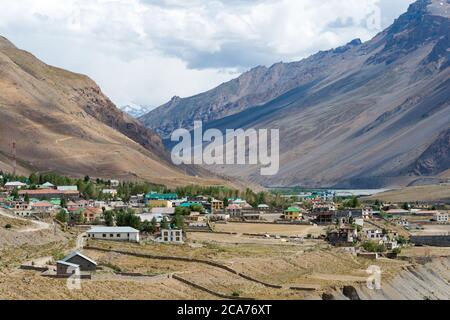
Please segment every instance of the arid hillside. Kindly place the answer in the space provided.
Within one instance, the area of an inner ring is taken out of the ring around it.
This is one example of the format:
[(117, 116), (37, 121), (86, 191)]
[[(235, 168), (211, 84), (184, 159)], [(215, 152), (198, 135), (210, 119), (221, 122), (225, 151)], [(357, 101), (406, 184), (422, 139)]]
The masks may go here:
[[(5, 38), (0, 37), (0, 169), (11, 171), (12, 159), (11, 145), (14, 140), (17, 144), (17, 153), (18, 171), (25, 174), (31, 171), (52, 171), (74, 176), (89, 175), (93, 177), (147, 180), (156, 183), (171, 185), (180, 185), (195, 182), (202, 184), (214, 184), (222, 182), (214, 180), (205, 180), (187, 175), (186, 172), (173, 166), (159, 136), (116, 108), (93, 81), (86, 76), (70, 72), (47, 65), (40, 61), (31, 54), (17, 48)], [(187, 174), (203, 175), (191, 168)]]
[(299, 62), (277, 63), (270, 67), (257, 67), (239, 77), (212, 90), (189, 98), (176, 98), (139, 119), (167, 139), (174, 128), (190, 128), (195, 120), (203, 120), (208, 128), (226, 129), (247, 128), (280, 129), (280, 172), (272, 177), (260, 176), (259, 168), (220, 166), (213, 168), (217, 172), (244, 177), (267, 186), (288, 186), (372, 188), (387, 186), (405, 186), (425, 179), (435, 184), (448, 176), (449, 164), (448, 160), (450, 116), (450, 42), (449, 38), (450, 20), (450, 2), (439, 0), (418, 0), (388, 28), (366, 43), (356, 39), (341, 47), (321, 52)]

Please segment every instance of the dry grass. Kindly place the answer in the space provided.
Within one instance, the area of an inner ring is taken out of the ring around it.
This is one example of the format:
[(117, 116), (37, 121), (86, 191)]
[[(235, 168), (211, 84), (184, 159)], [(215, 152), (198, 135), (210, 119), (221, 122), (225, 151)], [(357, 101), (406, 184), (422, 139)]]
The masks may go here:
[(325, 228), (316, 226), (294, 225), (273, 224), (255, 223), (229, 223), (225, 224), (215, 224), (215, 231), (222, 232), (229, 232), (243, 234), (241, 233), (254, 234), (264, 234), (286, 236), (294, 236), (305, 237), (309, 234), (316, 236), (325, 234)]
[(189, 299), (212, 299), (214, 297), (206, 293), (189, 287), (175, 280), (167, 279), (156, 282), (149, 281), (117, 280), (110, 279), (97, 281), (82, 281), (81, 290), (68, 290), (65, 280), (45, 278), (33, 272), (22, 272), (20, 271), (13, 274), (4, 275), (0, 275), (0, 299), (15, 300), (28, 300), (32, 299), (41, 300), (128, 300), (136, 299), (138, 300)]
[(414, 202), (418, 201), (425, 202), (429, 202), (446, 200), (450, 200), (450, 185), (430, 185), (426, 186), (421, 186), (404, 188), (396, 190), (389, 191), (382, 193), (377, 194), (373, 196), (362, 199), (364, 200), (376, 200), (399, 203), (404, 202)]
[(0, 215), (0, 228), (5, 228), (6, 225), (10, 225), (12, 230), (10, 231), (16, 230), (21, 228), (26, 227), (31, 225), (31, 222), (22, 220), (15, 219)]

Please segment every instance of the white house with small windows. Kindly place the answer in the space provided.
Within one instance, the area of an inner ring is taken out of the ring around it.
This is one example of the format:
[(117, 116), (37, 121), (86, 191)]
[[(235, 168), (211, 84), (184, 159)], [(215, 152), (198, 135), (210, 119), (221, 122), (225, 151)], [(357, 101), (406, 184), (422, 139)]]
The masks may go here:
[(139, 242), (140, 240), (139, 235), (139, 231), (133, 228), (129, 227), (94, 227), (87, 231), (88, 238), (93, 239), (107, 240), (114, 241), (122, 241)]
[(180, 229), (162, 229), (161, 232), (161, 237), (157, 239), (158, 242), (167, 243), (177, 243), (182, 244), (184, 243), (183, 236), (183, 231)]
[(449, 221), (449, 214), (447, 213), (442, 213), (438, 212), (433, 215), (433, 220), (439, 223), (448, 223)]
[(371, 240), (382, 240), (387, 239), (381, 230), (377, 230), (367, 229), (369, 230), (364, 230), (366, 237)]

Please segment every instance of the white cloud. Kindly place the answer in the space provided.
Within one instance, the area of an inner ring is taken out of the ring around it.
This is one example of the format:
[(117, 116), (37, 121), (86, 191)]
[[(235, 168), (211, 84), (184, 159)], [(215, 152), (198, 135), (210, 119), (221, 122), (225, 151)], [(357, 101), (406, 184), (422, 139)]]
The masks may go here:
[(107, 94), (118, 104), (135, 103), (157, 105), (167, 101), (173, 95), (187, 96), (203, 91), (236, 76), (237, 72), (261, 64), (267, 65), (279, 61), (290, 61), (304, 57), (317, 51), (339, 46), (357, 37), (368, 40), (380, 30), (368, 24), (368, 18), (376, 8), (381, 8), (383, 28), (404, 11), (411, 0), (256, 0), (63, 0), (3, 0), (0, 15), (0, 33), (25, 49), (31, 51), (46, 62), (87, 74), (99, 83)]

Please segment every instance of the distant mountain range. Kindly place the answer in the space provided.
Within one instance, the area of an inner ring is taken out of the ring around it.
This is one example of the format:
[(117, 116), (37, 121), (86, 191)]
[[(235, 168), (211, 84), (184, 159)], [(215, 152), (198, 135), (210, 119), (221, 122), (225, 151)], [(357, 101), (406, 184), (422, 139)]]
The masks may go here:
[(176, 128), (192, 128), (194, 120), (202, 120), (211, 128), (227, 129), (242, 128), (279, 128), (281, 140), (281, 168), (278, 175), (271, 177), (260, 177), (258, 168), (227, 166), (211, 168), (220, 173), (242, 177), (269, 186), (287, 186), (298, 185), (316, 187), (378, 187), (436, 182), (450, 176), (450, 79), (449, 0), (418, 0), (388, 28), (364, 44), (358, 38), (339, 48), (321, 52), (298, 62), (273, 64), (270, 68), (259, 66), (216, 88), (189, 98), (176, 98), (138, 119), (167, 140)]
[(120, 107), (121, 110), (129, 115), (134, 118), (138, 118), (148, 113), (154, 109), (154, 107), (146, 106), (144, 105), (131, 104), (127, 105)]
[(210, 173), (198, 168), (180, 168), (173, 165), (160, 137), (151, 130), (144, 127), (141, 123), (122, 112), (103, 94), (97, 84), (87, 77), (47, 65), (29, 53), (18, 49), (7, 39), (0, 37), (0, 169), (11, 172), (13, 163), (11, 146), (14, 140), (17, 144), (17, 165), (18, 173), (27, 174), (33, 171), (50, 171), (75, 176), (89, 175), (92, 177), (150, 181), (154, 183), (172, 186), (194, 183), (210, 185), (215, 184), (223, 184), (224, 180), (212, 178)]

